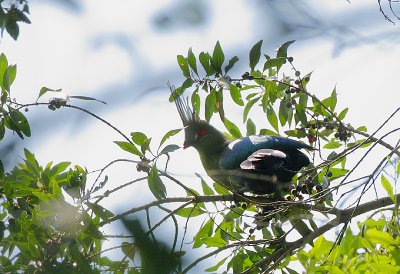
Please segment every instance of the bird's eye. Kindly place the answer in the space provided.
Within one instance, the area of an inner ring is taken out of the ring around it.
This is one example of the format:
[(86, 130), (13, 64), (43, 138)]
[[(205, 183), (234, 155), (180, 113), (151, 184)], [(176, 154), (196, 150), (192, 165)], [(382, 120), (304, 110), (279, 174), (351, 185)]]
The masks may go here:
[(208, 135), (208, 132), (207, 131), (203, 129), (199, 129), (196, 133), (196, 140), (200, 140), (201, 139), (207, 135)]

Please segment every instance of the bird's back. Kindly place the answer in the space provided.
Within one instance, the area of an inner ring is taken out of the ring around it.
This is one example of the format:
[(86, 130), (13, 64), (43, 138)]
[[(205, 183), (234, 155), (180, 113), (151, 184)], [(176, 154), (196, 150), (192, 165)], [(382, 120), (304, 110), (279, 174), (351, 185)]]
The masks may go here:
[(233, 170), (239, 168), (241, 163), (246, 160), (248, 156), (260, 149), (270, 149), (283, 150), (287, 151), (301, 149), (313, 149), (312, 147), (302, 142), (294, 140), (284, 137), (275, 136), (257, 135), (245, 137), (236, 140), (230, 143), (222, 154), (220, 158), (219, 163), (220, 168), (228, 170)]

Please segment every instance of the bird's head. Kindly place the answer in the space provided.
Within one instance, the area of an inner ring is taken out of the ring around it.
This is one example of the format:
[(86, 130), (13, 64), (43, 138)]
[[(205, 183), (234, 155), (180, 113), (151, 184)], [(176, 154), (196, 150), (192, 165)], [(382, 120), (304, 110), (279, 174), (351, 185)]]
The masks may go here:
[(188, 100), (183, 100), (175, 91), (173, 87), (170, 87), (176, 106), (184, 127), (185, 133), (185, 139), (183, 147), (186, 148), (193, 146), (196, 149), (200, 151), (215, 151), (220, 149), (227, 141), (224, 135), (206, 121), (200, 119), (198, 115), (190, 108)]

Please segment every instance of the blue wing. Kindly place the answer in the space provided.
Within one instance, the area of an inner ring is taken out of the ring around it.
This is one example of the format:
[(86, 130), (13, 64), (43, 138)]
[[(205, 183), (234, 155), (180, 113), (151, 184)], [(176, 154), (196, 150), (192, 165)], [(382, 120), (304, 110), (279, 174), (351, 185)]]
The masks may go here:
[(305, 149), (313, 149), (312, 147), (302, 142), (294, 140), (284, 137), (275, 136), (257, 135), (251, 135), (253, 136), (244, 137), (234, 141), (230, 143), (223, 153), (220, 158), (219, 163), (220, 168), (228, 170), (234, 170), (240, 167), (241, 163), (245, 161), (252, 154), (257, 151), (261, 149), (288, 150)]

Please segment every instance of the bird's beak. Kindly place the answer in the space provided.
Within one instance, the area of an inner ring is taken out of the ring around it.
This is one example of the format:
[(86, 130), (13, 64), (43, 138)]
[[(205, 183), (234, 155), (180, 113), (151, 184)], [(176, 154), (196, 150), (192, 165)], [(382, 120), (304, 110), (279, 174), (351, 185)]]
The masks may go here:
[(186, 141), (185, 141), (183, 145), (183, 149), (185, 149), (192, 146), (192, 144)]

